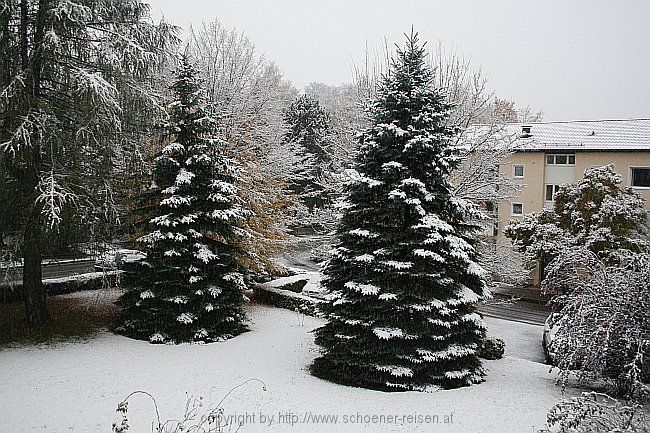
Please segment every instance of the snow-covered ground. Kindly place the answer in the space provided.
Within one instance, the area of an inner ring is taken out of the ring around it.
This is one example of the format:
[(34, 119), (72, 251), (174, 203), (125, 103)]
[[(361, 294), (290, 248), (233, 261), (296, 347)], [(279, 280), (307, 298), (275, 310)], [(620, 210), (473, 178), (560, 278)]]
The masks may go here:
[[(104, 331), (90, 340), (41, 346), (0, 348), (0, 432), (110, 432), (117, 404), (129, 393), (136, 390), (147, 391), (155, 397), (163, 420), (181, 417), (188, 397), (202, 397), (205, 406), (217, 402), (233, 387), (249, 379), (258, 379), (266, 383), (266, 392), (258, 382), (251, 382), (233, 392), (224, 402), (225, 415), (236, 415), (246, 422), (239, 432), (360, 432), (534, 432), (545, 425), (546, 411), (563, 397), (547, 366), (537, 361), (542, 359), (539, 343), (542, 327), (487, 318), (492, 334), (502, 338), (507, 342), (506, 358), (496, 361), (484, 361), (488, 372), (484, 383), (467, 388), (429, 393), (386, 393), (336, 385), (311, 376), (307, 366), (318, 355), (311, 331), (323, 323), (322, 319), (304, 316), (291, 311), (252, 304), (248, 308), (252, 331), (225, 342), (206, 345), (155, 345), (133, 340)], [(150, 432), (155, 413), (152, 403), (141, 395), (130, 399), (128, 416), (131, 432)], [(436, 416), (440, 423), (413, 422), (428, 416)], [(314, 417), (320, 415), (338, 416), (336, 423), (332, 418), (316, 423)], [(384, 423), (372, 423), (372, 415), (384, 416)], [(260, 414), (267, 417), (265, 424), (260, 423)], [(398, 419), (387, 423), (389, 414)]]

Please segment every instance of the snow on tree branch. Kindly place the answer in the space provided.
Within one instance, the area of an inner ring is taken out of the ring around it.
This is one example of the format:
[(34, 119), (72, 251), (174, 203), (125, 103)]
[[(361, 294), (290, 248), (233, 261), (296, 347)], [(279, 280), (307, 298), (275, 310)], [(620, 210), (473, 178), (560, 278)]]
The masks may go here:
[(555, 334), (549, 346), (551, 357), (561, 371), (560, 382), (566, 385), (575, 371), (579, 384), (587, 384), (595, 379), (606, 379), (617, 393), (633, 399), (642, 399), (648, 397), (650, 374), (650, 365), (647, 357), (650, 350), (650, 290), (650, 255), (646, 253), (628, 253), (619, 257), (619, 264), (607, 265), (594, 253), (583, 247), (575, 247), (562, 252), (548, 265), (548, 273), (541, 286), (544, 293), (564, 293), (551, 301), (557, 313), (554, 322)]
[(71, 190), (60, 183), (54, 171), (51, 171), (41, 178), (38, 187), (39, 194), (36, 200), (41, 206), (41, 212), (49, 229), (52, 230), (57, 229), (62, 220), (62, 214), (63, 210), (66, 205), (76, 205), (77, 201), (77, 195)]

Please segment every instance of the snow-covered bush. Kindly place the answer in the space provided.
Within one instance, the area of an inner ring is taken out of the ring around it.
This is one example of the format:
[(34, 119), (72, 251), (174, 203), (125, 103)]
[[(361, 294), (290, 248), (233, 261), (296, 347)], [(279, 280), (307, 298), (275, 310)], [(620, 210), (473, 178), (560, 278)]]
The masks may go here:
[(573, 246), (582, 246), (595, 253), (607, 262), (616, 262), (622, 249), (640, 252), (647, 251), (649, 246), (646, 230), (646, 215), (643, 198), (628, 187), (621, 187), (622, 179), (611, 164), (605, 166), (585, 169), (584, 178), (573, 184), (563, 185), (555, 196), (554, 208), (527, 215), (515, 221), (511, 221), (504, 231), (505, 235), (512, 240), (515, 248), (522, 252), (531, 263), (539, 262), (545, 266), (567, 248)]
[(650, 421), (647, 412), (641, 404), (631, 404), (623, 403), (605, 394), (593, 392), (586, 392), (579, 396), (564, 400), (553, 407), (547, 416), (547, 424), (549, 428), (541, 433), (620, 433), (624, 432), (635, 433), (647, 433)]
[(523, 257), (521, 253), (513, 249), (511, 245), (500, 245), (489, 240), (483, 240), (477, 248), (479, 255), (479, 264), (487, 271), (486, 278), (492, 282), (499, 282), (513, 285), (522, 286), (526, 284), (530, 277), (530, 273), (525, 266)]
[(490, 338), (485, 340), (478, 354), (478, 356), (484, 359), (493, 360), (500, 359), (504, 357), (505, 351), (505, 343), (502, 339), (496, 338)]
[(617, 394), (637, 399), (646, 397), (648, 392), (647, 384), (650, 379), (650, 369), (647, 357), (650, 347), (650, 255), (630, 253), (619, 257), (620, 263), (608, 266), (592, 252), (583, 247), (577, 247), (561, 253), (548, 267), (548, 274), (542, 285), (543, 292), (554, 292), (568, 288), (565, 294), (555, 297), (551, 302), (558, 314), (554, 324), (556, 331), (548, 347), (552, 360), (561, 371), (559, 380), (564, 384), (576, 373), (579, 384), (585, 384), (595, 379), (603, 379), (611, 385)]

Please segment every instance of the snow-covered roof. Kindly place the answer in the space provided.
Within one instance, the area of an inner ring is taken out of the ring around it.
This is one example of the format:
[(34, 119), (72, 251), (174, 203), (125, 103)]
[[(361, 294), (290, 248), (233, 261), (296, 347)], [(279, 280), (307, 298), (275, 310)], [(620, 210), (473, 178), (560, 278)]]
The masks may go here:
[[(650, 152), (650, 119), (621, 119), (619, 120), (596, 120), (520, 123), (513, 123), (504, 125), (499, 128), (496, 134), (509, 143), (513, 150), (520, 151), (635, 151)], [(484, 134), (495, 126), (475, 125), (466, 132), (463, 142), (470, 141)]]

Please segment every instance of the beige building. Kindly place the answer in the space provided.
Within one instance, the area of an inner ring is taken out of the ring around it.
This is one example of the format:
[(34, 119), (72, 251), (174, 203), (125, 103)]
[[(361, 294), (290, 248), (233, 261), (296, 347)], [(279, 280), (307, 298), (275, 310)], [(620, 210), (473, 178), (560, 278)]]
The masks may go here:
[[(510, 220), (520, 218), (527, 214), (540, 211), (543, 207), (552, 207), (555, 193), (560, 185), (573, 182), (581, 178), (585, 169), (614, 163), (615, 170), (622, 176), (622, 185), (631, 187), (645, 199), (645, 209), (650, 212), (650, 119), (633, 119), (629, 120), (607, 120), (510, 124), (505, 127), (505, 136), (510, 137), (512, 153), (499, 167), (500, 174), (521, 185), (521, 191), (509, 201), (501, 201), (498, 205), (497, 227), (495, 231), (498, 243), (510, 241), (503, 236), (503, 230)], [(539, 271), (532, 277), (535, 284), (539, 283)]]

